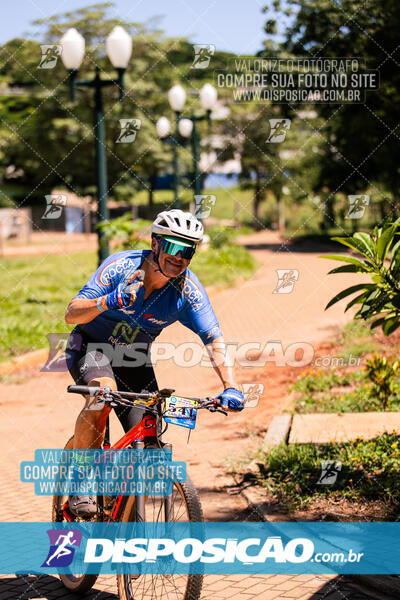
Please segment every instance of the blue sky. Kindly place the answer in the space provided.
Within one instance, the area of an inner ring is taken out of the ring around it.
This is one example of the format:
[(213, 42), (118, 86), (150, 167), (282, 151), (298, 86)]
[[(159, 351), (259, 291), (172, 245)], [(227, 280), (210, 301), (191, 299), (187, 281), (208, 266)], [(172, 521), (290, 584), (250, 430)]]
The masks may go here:
[[(262, 6), (268, 2), (261, 0), (114, 0), (116, 11), (121, 17), (135, 21), (144, 22), (156, 16), (161, 16), (160, 26), (170, 36), (176, 35), (188, 37), (193, 42), (215, 45), (217, 49), (230, 51), (242, 54), (251, 54), (261, 49), (264, 37), (263, 26), (266, 19), (261, 10)], [(30, 23), (36, 19), (68, 11), (96, 3), (89, 0), (10, 0), (2, 4), (2, 18), (0, 22), (0, 43), (34, 30)]]

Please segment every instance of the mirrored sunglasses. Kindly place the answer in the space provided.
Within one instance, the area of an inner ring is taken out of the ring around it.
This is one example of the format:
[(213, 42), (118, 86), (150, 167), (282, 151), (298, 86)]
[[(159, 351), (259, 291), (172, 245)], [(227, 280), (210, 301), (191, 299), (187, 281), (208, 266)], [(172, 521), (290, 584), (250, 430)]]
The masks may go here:
[(196, 248), (195, 246), (189, 246), (181, 244), (177, 241), (173, 241), (162, 238), (159, 238), (161, 243), (162, 248), (164, 252), (170, 255), (175, 256), (180, 252), (182, 258), (190, 260), (193, 256), (195, 254)]

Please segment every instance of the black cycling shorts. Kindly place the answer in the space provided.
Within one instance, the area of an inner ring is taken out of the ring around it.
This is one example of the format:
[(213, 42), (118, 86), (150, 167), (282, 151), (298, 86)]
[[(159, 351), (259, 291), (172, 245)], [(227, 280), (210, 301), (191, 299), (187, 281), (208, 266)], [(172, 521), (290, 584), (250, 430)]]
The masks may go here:
[[(75, 342), (68, 344), (68, 368), (76, 384), (81, 385), (87, 385), (91, 381), (103, 377), (108, 377), (114, 379), (118, 390), (133, 392), (147, 391), (152, 392), (157, 391), (158, 387), (153, 367), (147, 363), (136, 367), (134, 361), (132, 367), (120, 366), (113, 366), (107, 356), (102, 351), (88, 349), (89, 339), (85, 336), (78, 334), (81, 339), (80, 343), (76, 344), (76, 334), (72, 333), (70, 338), (75, 335)], [(139, 423), (143, 415), (143, 409), (119, 406), (114, 409), (123, 427), (126, 432)]]

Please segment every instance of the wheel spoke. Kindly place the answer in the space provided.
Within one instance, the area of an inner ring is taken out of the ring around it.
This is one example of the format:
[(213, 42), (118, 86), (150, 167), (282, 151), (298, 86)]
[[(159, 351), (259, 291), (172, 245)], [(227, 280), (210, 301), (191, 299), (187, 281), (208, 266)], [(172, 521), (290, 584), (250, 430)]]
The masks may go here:
[[(124, 591), (123, 600), (196, 600), (200, 595), (202, 574), (170, 574), (161, 572), (161, 573), (149, 573), (141, 575), (137, 578), (130, 575), (119, 575), (118, 577)], [(188, 502), (185, 496), (185, 491), (181, 485), (174, 483), (171, 498), (171, 509), (169, 522), (180, 522), (187, 523), (190, 528), (190, 520), (202, 520), (201, 509), (199, 508), (199, 515), (190, 516)], [(165, 498), (161, 496), (148, 496), (145, 500), (145, 522), (152, 523), (165, 523)], [(189, 590), (189, 582), (196, 583), (191, 594)]]

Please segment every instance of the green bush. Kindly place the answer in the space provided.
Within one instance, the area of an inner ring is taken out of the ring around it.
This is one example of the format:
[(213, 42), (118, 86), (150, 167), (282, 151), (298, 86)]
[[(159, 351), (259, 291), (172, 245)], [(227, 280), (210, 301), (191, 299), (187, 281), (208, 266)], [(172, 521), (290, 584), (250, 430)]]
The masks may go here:
[(399, 361), (375, 354), (371, 359), (367, 360), (366, 365), (366, 374), (368, 378), (372, 383), (371, 390), (371, 395), (377, 398), (381, 404), (384, 411), (387, 408), (391, 398), (397, 394), (399, 390)]
[(110, 221), (103, 222), (98, 224), (97, 228), (103, 232), (108, 243), (112, 240), (117, 244), (113, 249), (115, 251), (142, 248), (150, 248), (150, 242), (144, 238), (149, 237), (151, 222), (143, 219), (133, 219), (131, 213), (127, 213), (119, 217)]
[(232, 228), (221, 226), (215, 226), (207, 228), (206, 233), (210, 239), (210, 247), (217, 249), (221, 248), (226, 245), (232, 244), (233, 240), (237, 235), (237, 231)]
[[(322, 445), (306, 444), (283, 445), (271, 449), (268, 454), (260, 451), (256, 458), (261, 462), (263, 475), (259, 480), (274, 496), (294, 504), (305, 503), (318, 496), (355, 499), (383, 500), (398, 506), (400, 497), (400, 479), (398, 475), (400, 467), (400, 439), (396, 432), (379, 436), (369, 441), (359, 439), (344, 443), (331, 443)], [(319, 482), (321, 474), (321, 461), (341, 462), (341, 467), (336, 482), (331, 485), (323, 485)]]
[(384, 334), (389, 335), (395, 331), (400, 325), (400, 287), (398, 282), (400, 273), (400, 240), (398, 240), (398, 232), (400, 225), (400, 218), (392, 223), (386, 222), (380, 227), (374, 227), (372, 233), (358, 232), (348, 237), (336, 237), (332, 239), (356, 252), (360, 256), (326, 255), (321, 258), (340, 261), (346, 263), (330, 271), (331, 274), (338, 273), (361, 273), (370, 275), (371, 283), (364, 282), (354, 285), (342, 291), (329, 301), (326, 309), (339, 301), (352, 295), (358, 293), (346, 306), (346, 311), (352, 307), (358, 305), (354, 318), (359, 319), (369, 320), (371, 329), (381, 326)]

